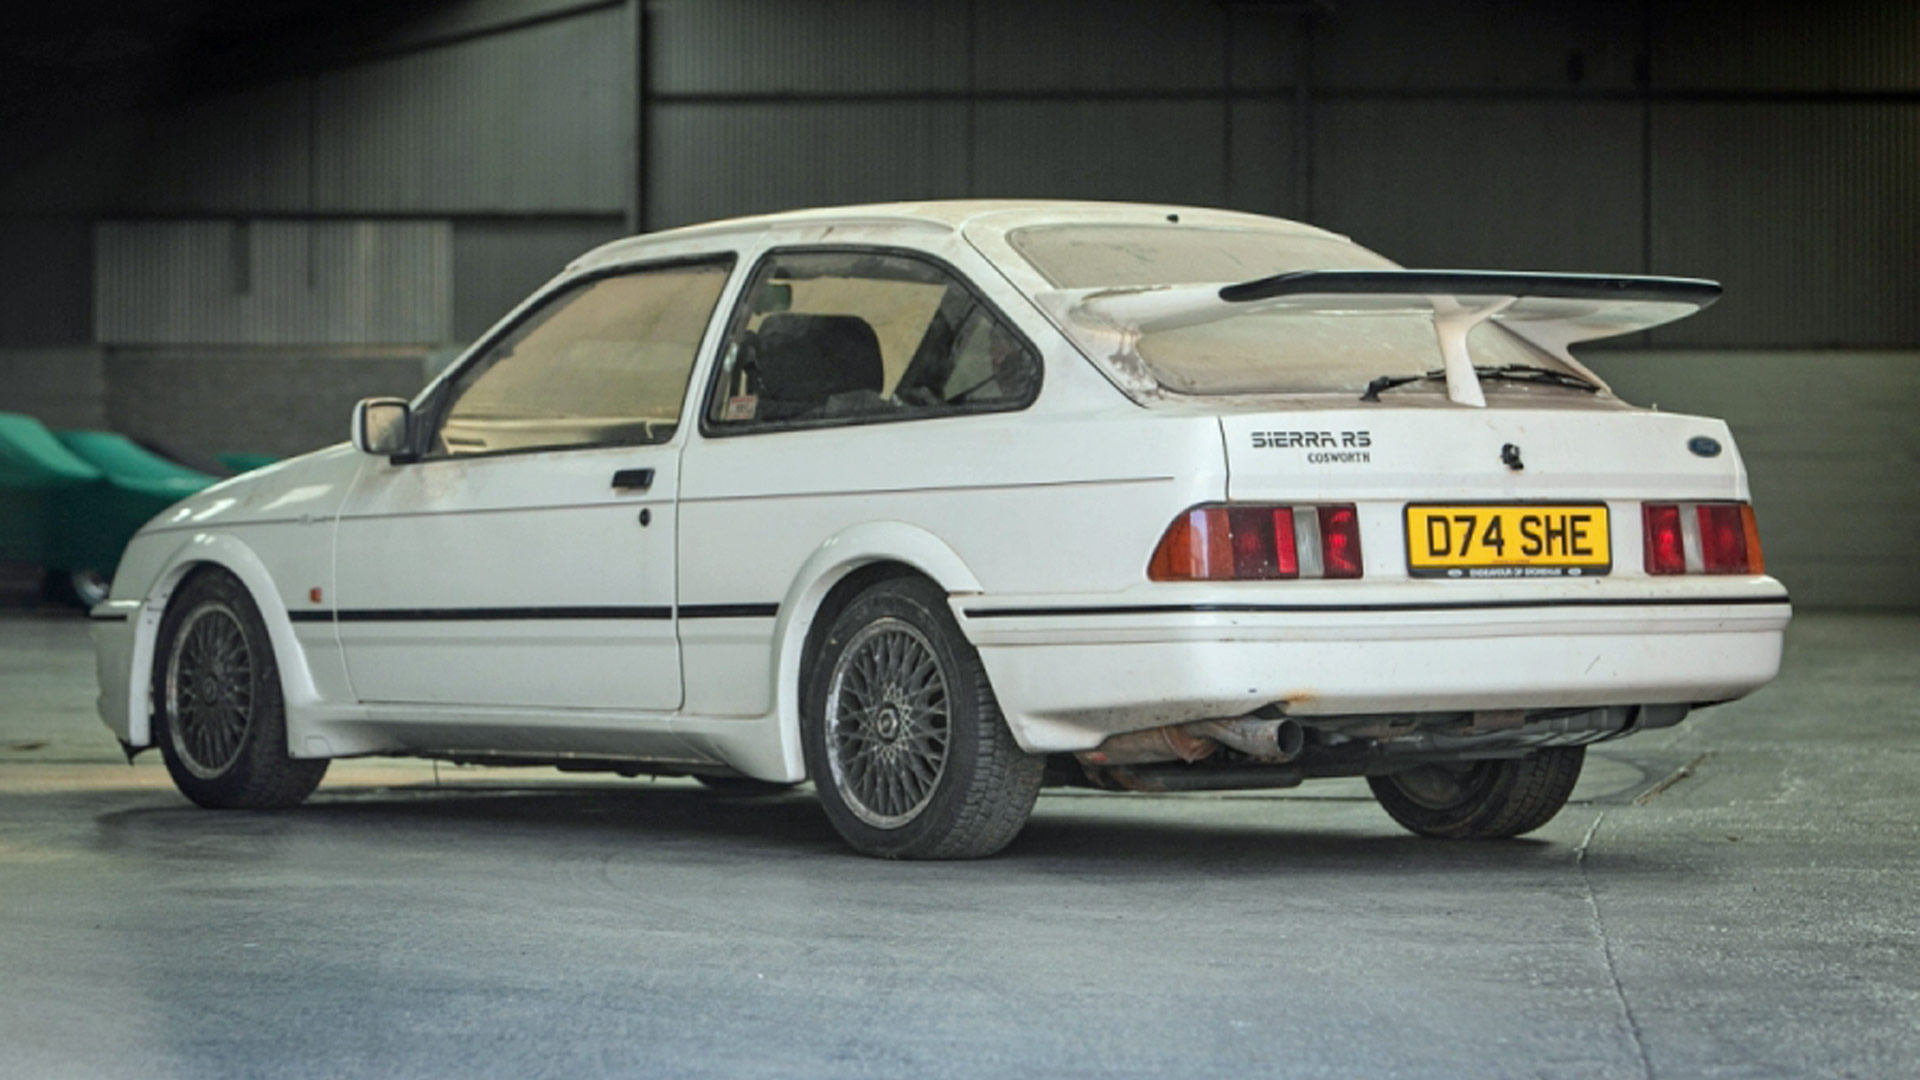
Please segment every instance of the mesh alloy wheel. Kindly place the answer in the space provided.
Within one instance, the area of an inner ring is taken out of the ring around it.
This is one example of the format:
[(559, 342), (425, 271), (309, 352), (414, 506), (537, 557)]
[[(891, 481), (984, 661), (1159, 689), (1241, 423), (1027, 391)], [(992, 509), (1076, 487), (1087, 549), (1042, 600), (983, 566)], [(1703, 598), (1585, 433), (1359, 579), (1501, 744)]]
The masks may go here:
[(931, 800), (946, 767), (951, 739), (948, 681), (931, 644), (919, 630), (897, 618), (883, 618), (867, 625), (847, 644), (833, 670), (826, 703), (828, 758), (834, 783), (850, 811), (874, 828), (895, 829), (914, 819)]
[(252, 596), (240, 581), (220, 568), (206, 567), (191, 573), (174, 593), (160, 622), (150, 680), (155, 738), (173, 783), (189, 799), (202, 807), (226, 809), (286, 808), (302, 802), (317, 787), (329, 764), (325, 758), (295, 758), (290, 755), (280, 673), (271, 635)]
[(254, 716), (255, 662), (238, 615), (226, 603), (209, 600), (191, 609), (182, 621), (169, 650), (165, 676), (165, 699), (173, 748), (185, 768), (198, 778), (211, 779), (224, 775), (238, 757)]

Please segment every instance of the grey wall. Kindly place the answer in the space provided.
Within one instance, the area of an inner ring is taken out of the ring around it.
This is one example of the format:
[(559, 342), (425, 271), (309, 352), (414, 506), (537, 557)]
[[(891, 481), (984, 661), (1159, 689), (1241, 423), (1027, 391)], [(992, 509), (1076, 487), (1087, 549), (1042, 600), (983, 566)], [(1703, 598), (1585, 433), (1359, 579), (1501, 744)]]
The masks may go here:
[(1911, 608), (1920, 596), (1920, 565), (1912, 553), (1920, 532), (1920, 423), (1920, 351), (1695, 351), (1659, 349), (1593, 351), (1585, 358), (1624, 398), (1667, 411), (1718, 416), (1729, 422), (1747, 466), (1769, 572), (1782, 579), (1801, 604), (1871, 608)]
[[(424, 358), (474, 337), (578, 252), (625, 232), (806, 205), (955, 196), (1106, 198), (1224, 205), (1306, 219), (1338, 230), (1410, 265), (1675, 273), (1722, 279), (1727, 297), (1708, 312), (1595, 361), (1628, 397), (1729, 417), (1746, 448), (1771, 561), (1804, 603), (1920, 606), (1899, 548), (1914, 522), (1909, 471), (1920, 404), (1920, 294), (1908, 284), (1920, 241), (1920, 5), (1859, 0), (1815, 5), (1779, 0), (1514, 4), (1483, 0), (1342, 0), (1329, 6), (1168, 0), (464, 0), (322, 60), (286, 41), (285, 77), (100, 123), (40, 160), (0, 168), (0, 406), (110, 422), (211, 449), (284, 449), (339, 437), (331, 415), (354, 397), (416, 386)], [(1844, 552), (1818, 532), (1839, 505), (1871, 519)], [(250, 427), (235, 418), (260, 408), (290, 411), (298, 423)]]

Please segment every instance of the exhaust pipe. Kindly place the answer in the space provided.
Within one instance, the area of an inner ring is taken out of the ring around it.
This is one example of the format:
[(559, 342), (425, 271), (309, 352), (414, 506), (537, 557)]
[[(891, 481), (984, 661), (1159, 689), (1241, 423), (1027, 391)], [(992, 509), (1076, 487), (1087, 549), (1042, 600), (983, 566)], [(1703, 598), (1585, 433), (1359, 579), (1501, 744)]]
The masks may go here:
[(1207, 737), (1264, 762), (1288, 763), (1298, 759), (1305, 747), (1306, 731), (1297, 721), (1290, 719), (1270, 719), (1242, 718), (1231, 720), (1208, 721), (1187, 725), (1185, 729), (1195, 735)]

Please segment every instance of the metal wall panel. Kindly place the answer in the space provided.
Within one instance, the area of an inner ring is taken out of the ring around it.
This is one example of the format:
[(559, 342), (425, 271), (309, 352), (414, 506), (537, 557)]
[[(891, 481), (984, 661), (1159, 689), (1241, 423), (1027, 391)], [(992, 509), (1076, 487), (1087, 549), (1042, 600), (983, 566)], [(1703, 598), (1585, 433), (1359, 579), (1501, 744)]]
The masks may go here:
[(81, 219), (52, 219), (48, 220), (0, 220), (0, 347), (84, 344), (91, 340), (92, 316), (92, 223)]
[(1328, 102), (1314, 106), (1313, 222), (1345, 233), (1405, 265), (1636, 273), (1642, 268), (1640, 109), (1637, 105), (1564, 101), (1511, 102), (1470, 100), (1449, 102)]
[(1708, 312), (1654, 335), (1663, 345), (1840, 346), (1908, 346), (1920, 341), (1920, 294), (1911, 285), (1920, 249), (1920, 104), (1669, 104), (1656, 107), (1653, 137), (1653, 269), (1716, 278), (1728, 286), (1725, 298)]
[(1210, 102), (1071, 102), (993, 103), (976, 107), (974, 193), (979, 196), (1130, 200), (1205, 205), (1220, 205), (1225, 195), (1224, 145), (1226, 118), (1221, 104)]
[(309, 132), (311, 128), (312, 81), (302, 79), (169, 110), (151, 117), (137, 173), (138, 182), (126, 185), (120, 206), (124, 213), (248, 213), (301, 212), (312, 208)]
[(610, 220), (598, 222), (554, 222), (460, 221), (453, 224), (453, 335), (462, 342), (478, 337), (538, 287), (550, 279), (577, 256), (626, 232), (622, 222)]
[(1879, 0), (1751, 0), (1743, 3), (1668, 3), (1653, 5), (1653, 79), (1657, 88), (1835, 91), (1920, 89), (1920, 3)]
[(1605, 3), (1488, 3), (1483, 0), (1341, 0), (1317, 20), (1314, 32), (1314, 83), (1324, 87), (1412, 90), (1500, 89), (1557, 91), (1633, 88), (1636, 60), (1644, 45), (1642, 4), (1656, 0), (1611, 0)]
[(96, 231), (96, 341), (110, 345), (214, 345), (442, 343), (452, 339), (451, 230), (445, 222), (171, 222), (103, 222)]
[(957, 197), (966, 194), (966, 109), (959, 105), (911, 103), (843, 104), (686, 104), (657, 106), (647, 123), (650, 161), (648, 227), (655, 229), (746, 214), (812, 206), (889, 200)]
[(1168, 89), (1216, 90), (1224, 86), (1226, 13), (1222, 6), (1190, 0), (1065, 0), (1045, 4), (1022, 0), (978, 0), (975, 21), (977, 87), (994, 91), (1094, 91)]
[(1920, 470), (1920, 424), (1914, 423), (1915, 403), (1920, 401), (1920, 352), (1836, 352), (1587, 350), (1581, 356), (1625, 398), (1671, 411), (1700, 413), (1727, 419), (1749, 472), (1768, 570), (1787, 584), (1797, 605), (1811, 607), (1920, 608), (1920, 562), (1912, 558), (1913, 538), (1920, 533), (1920, 486), (1903, 480)]
[(756, 0), (703, 0), (650, 4), (649, 88), (658, 94), (771, 93), (860, 93), (964, 89), (967, 78), (967, 11), (964, 3), (900, 3), (895, 0), (836, 0), (801, 4)]
[(627, 13), (608, 9), (320, 76), (316, 87), (315, 202), (318, 209), (340, 212), (420, 213), (561, 211), (618, 213), (625, 207), (632, 110), (628, 97)]

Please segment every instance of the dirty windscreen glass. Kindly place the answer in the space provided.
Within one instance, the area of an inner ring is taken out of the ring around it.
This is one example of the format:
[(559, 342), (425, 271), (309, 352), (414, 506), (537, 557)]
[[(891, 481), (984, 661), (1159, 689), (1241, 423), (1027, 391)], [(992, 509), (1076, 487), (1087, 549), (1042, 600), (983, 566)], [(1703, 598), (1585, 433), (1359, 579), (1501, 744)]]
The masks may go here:
[[(1431, 315), (1421, 311), (1301, 311), (1271, 309), (1180, 328), (1119, 337), (1108, 327), (1086, 325), (1067, 317), (1066, 330), (1088, 354), (1103, 362), (1145, 368), (1163, 389), (1179, 394), (1202, 395), (1362, 391), (1375, 377), (1417, 375), (1443, 366)], [(1314, 270), (1398, 269), (1398, 265), (1356, 244), (1333, 236), (1272, 230), (1167, 225), (1066, 225), (1030, 227), (1009, 232), (1008, 243), (1056, 288), (1063, 290), (1122, 289), (1245, 282), (1284, 273)], [(1483, 322), (1469, 333), (1467, 347), (1475, 365), (1526, 364), (1567, 371), (1559, 361), (1498, 325)], [(1488, 391), (1539, 392), (1543, 387), (1519, 383), (1487, 384)], [(1444, 392), (1443, 383), (1411, 383), (1401, 393)]]

